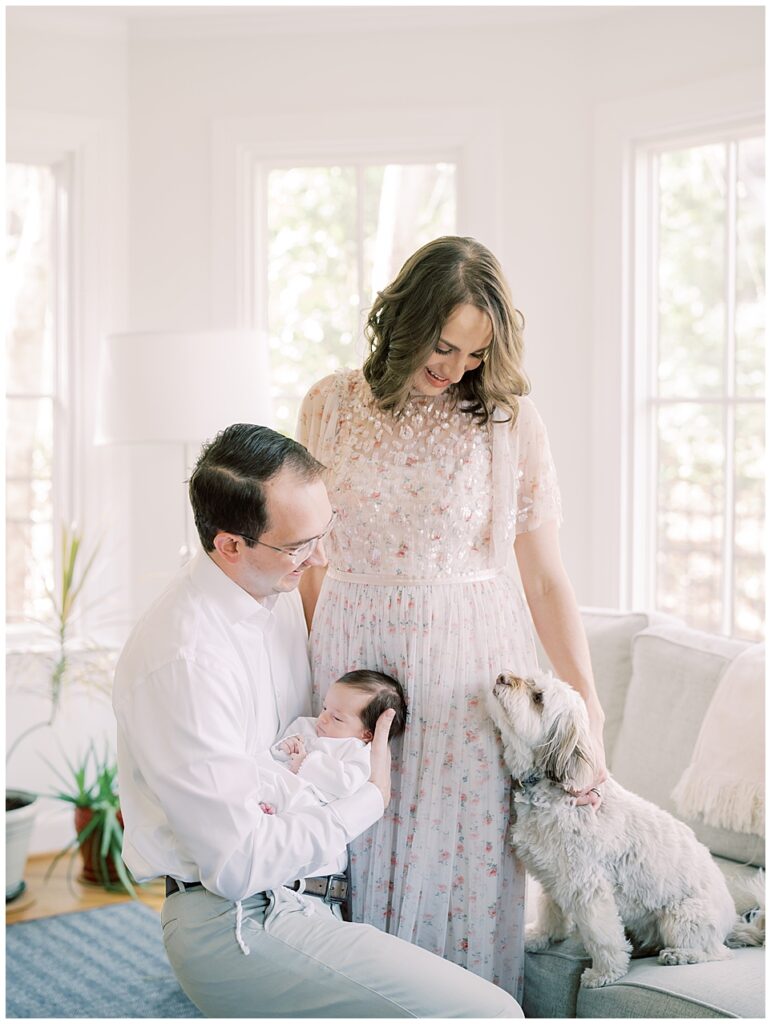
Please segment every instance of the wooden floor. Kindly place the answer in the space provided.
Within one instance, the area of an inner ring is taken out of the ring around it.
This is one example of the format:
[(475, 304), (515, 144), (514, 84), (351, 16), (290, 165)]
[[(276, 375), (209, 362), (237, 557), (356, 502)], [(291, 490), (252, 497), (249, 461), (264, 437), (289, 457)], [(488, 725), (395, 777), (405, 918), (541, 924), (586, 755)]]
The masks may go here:
[[(44, 878), (54, 858), (54, 854), (33, 856), (28, 859), (24, 876), (27, 888), (16, 900), (6, 904), (6, 923), (10, 924), (130, 901), (131, 896), (107, 891), (101, 887), (78, 881), (81, 867), (79, 853), (73, 862), (68, 855), (62, 858), (48, 879)], [(140, 901), (160, 911), (165, 896), (163, 880), (157, 880), (136, 889)]]

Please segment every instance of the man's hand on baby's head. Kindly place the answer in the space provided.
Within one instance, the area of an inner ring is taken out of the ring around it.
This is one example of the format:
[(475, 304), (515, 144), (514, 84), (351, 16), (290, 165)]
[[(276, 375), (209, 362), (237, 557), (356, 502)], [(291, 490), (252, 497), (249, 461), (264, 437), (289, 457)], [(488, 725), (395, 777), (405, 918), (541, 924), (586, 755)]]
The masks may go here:
[(380, 715), (376, 724), (374, 736), (371, 745), (370, 767), (371, 767), (370, 781), (380, 789), (386, 807), (389, 803), (391, 792), (391, 758), (388, 738), (391, 724), (395, 716), (395, 710), (388, 709)]

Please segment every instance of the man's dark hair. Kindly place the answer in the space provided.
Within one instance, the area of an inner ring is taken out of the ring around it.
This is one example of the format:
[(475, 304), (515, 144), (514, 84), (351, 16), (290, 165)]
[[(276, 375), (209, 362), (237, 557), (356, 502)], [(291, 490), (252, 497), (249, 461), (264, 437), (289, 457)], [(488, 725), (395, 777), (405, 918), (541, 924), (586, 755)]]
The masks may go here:
[(389, 734), (389, 741), (403, 734), (405, 730), (407, 714), (407, 705), (403, 688), (397, 680), (383, 673), (373, 670), (355, 670), (340, 677), (336, 682), (350, 686), (365, 693), (372, 694), (372, 698), (361, 714), (363, 726), (374, 735), (376, 725), (380, 716), (385, 710), (394, 709), (396, 713), (392, 722)]
[[(229, 426), (203, 447), (189, 482), (189, 496), (199, 537), (206, 552), (214, 550), (214, 537), (222, 531), (256, 539), (269, 527), (267, 505), (263, 485), (287, 465), (303, 479), (310, 481), (316, 479), (324, 467), (299, 443), (265, 426), (239, 423)], [(253, 546), (251, 541), (246, 540), (248, 547)]]

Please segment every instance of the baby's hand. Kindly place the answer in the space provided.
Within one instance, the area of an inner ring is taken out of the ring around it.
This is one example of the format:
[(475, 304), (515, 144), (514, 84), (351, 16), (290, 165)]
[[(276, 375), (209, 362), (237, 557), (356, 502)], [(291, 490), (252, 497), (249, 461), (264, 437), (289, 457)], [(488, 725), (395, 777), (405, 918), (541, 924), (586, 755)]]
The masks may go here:
[(305, 753), (304, 744), (302, 738), (298, 735), (294, 735), (286, 738), (279, 743), (279, 748), (285, 753), (290, 755), (297, 754), (301, 752)]
[(291, 753), (288, 764), (287, 766), (292, 773), (297, 773), (307, 756), (307, 752), (304, 743), (301, 738), (297, 738), (297, 749)]
[(266, 814), (272, 815), (276, 813), (276, 807), (270, 803), (264, 802), (260, 802), (259, 805), (260, 809)]

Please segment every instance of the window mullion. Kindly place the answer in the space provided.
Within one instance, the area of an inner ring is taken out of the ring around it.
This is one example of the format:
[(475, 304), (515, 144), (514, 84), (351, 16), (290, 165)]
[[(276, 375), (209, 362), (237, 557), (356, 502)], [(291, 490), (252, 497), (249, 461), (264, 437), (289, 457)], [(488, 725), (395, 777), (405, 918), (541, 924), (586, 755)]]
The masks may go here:
[(365, 277), (364, 262), (365, 230), (365, 166), (360, 160), (356, 165), (356, 255), (357, 293), (358, 297), (357, 310), (357, 329), (356, 346), (359, 364), (364, 360), (363, 309), (365, 303), (364, 288)]
[(253, 241), (252, 279), (253, 287), (250, 295), (243, 301), (251, 303), (249, 327), (256, 327), (268, 337), (270, 323), (269, 296), (268, 207), (268, 181), (270, 168), (260, 163), (250, 164), (251, 182), (251, 205), (249, 211), (254, 226)]
[(734, 591), (735, 565), (735, 422), (736, 336), (735, 326), (737, 255), (737, 141), (729, 141), (726, 148), (725, 274), (725, 290), (726, 300), (724, 362), (724, 430), (725, 456), (724, 479), (724, 507), (722, 601), (722, 630), (729, 635), (733, 632), (735, 595)]
[(645, 369), (645, 388), (647, 396), (646, 441), (647, 460), (646, 475), (647, 535), (645, 549), (646, 581), (646, 602), (648, 606), (657, 607), (658, 597), (659, 474), (658, 399), (658, 364), (660, 315), (659, 310), (659, 279), (658, 275), (660, 238), (659, 225), (660, 211), (658, 183), (659, 179), (659, 158), (656, 153), (648, 162), (648, 193), (650, 197), (650, 215), (648, 221), (649, 241), (646, 274), (649, 284), (648, 305), (649, 343)]
[[(76, 442), (72, 413), (75, 406), (75, 378), (70, 369), (73, 307), (70, 300), (72, 284), (70, 270), (74, 256), (74, 242), (70, 231), (72, 180), (69, 164), (66, 160), (52, 167), (54, 179), (54, 199), (51, 216), (51, 249), (52, 261), (50, 307), (53, 311), (54, 353), (54, 388), (52, 417), (53, 427), (53, 462), (51, 488), (53, 520), (56, 525), (68, 524), (75, 516), (73, 505), (73, 459)], [(60, 537), (55, 533), (53, 547), (54, 585), (62, 573)]]

